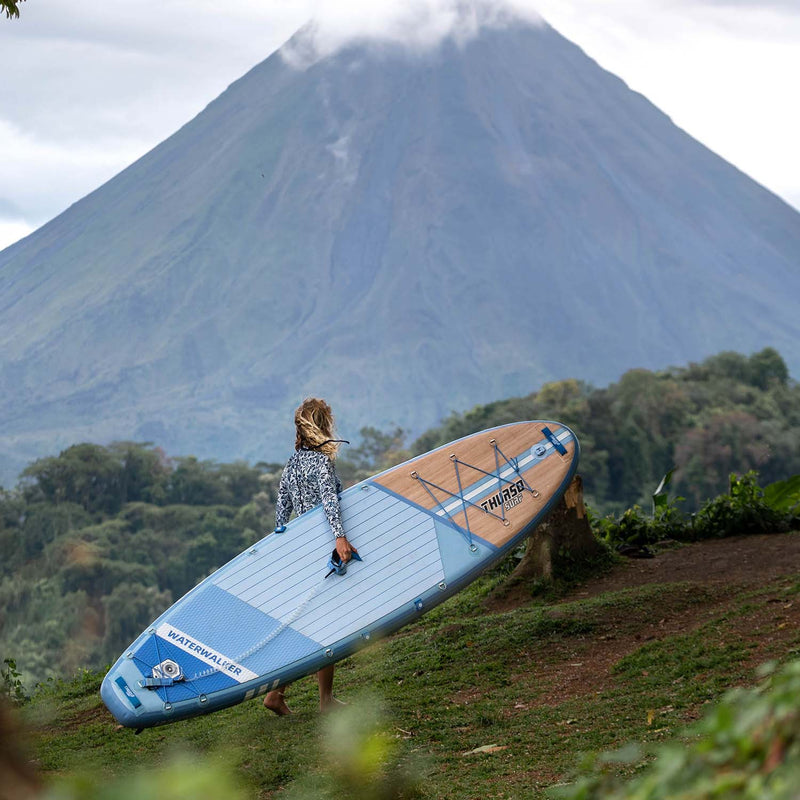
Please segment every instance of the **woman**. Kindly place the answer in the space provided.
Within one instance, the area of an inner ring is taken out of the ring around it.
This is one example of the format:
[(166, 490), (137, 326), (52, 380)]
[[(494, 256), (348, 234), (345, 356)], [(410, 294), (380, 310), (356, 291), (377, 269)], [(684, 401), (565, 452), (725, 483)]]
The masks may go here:
[[(342, 488), (333, 464), (340, 440), (333, 439), (334, 421), (330, 406), (323, 399), (307, 398), (296, 410), (294, 418), (296, 429), (295, 453), (288, 460), (281, 477), (276, 508), (276, 531), (280, 531), (289, 520), (292, 510), (298, 516), (321, 504), (335, 538), (336, 550), (343, 563), (349, 562), (354, 551), (343, 530), (338, 495)], [(333, 696), (334, 665), (329, 665), (317, 672), (321, 710), (326, 711), (340, 703)], [(263, 706), (279, 715), (291, 714), (284, 697), (285, 685), (266, 694)]]

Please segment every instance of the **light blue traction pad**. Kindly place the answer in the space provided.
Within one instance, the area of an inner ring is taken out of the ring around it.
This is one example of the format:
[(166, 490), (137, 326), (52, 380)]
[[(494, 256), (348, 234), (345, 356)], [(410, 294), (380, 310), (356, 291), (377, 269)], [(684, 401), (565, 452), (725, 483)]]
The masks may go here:
[[(290, 628), (285, 628), (273, 642), (244, 659), (240, 660), (256, 641), (264, 640), (282, 623), (209, 582), (185, 602), (177, 606), (172, 614), (161, 621), (185, 633), (194, 640), (259, 675), (263, 675), (319, 651), (321, 645)], [(148, 678), (152, 667), (167, 658), (175, 660), (180, 665), (189, 684), (178, 682), (174, 686), (155, 689), (164, 701), (175, 702), (236, 685), (235, 679), (160, 636), (150, 635), (135, 654), (136, 661)], [(193, 681), (194, 676), (211, 672)]]
[(446, 581), (452, 582), (475, 568), (477, 564), (486, 558), (488, 554), (496, 552), (497, 548), (492, 546), (473, 536), (473, 544), (477, 549), (471, 552), (464, 536), (450, 525), (438, 519), (435, 519), (435, 527), (442, 564)]
[[(333, 539), (329, 524), (319, 507), (292, 521), (284, 534), (273, 534), (255, 545), (250, 556), (214, 577), (214, 583), (260, 612), (279, 620), (325, 649), (352, 636), (367, 633), (377, 621), (403, 609), (431, 587), (435, 587), (444, 579), (433, 515), (367, 482), (343, 492), (341, 503), (344, 527), (350, 540), (359, 550), (364, 561), (350, 564), (346, 575), (324, 578), (333, 545)], [(285, 634), (281, 633), (268, 647), (278, 645)]]

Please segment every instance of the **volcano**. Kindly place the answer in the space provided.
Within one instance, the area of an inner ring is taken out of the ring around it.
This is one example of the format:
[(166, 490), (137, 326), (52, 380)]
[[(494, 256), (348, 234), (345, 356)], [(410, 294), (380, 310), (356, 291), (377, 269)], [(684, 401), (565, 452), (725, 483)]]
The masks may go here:
[(631, 367), (661, 368), (729, 349), (747, 353), (772, 345), (782, 354), (794, 376), (800, 371), (800, 214), (674, 125), (664, 114), (547, 25), (517, 21), (483, 28), (470, 39), (447, 38), (425, 51), (363, 39), (323, 57), (299, 57), (313, 48), (312, 34), (305, 30), (235, 83), (169, 139), (35, 233), (0, 253), (0, 457), (6, 482), (28, 460), (76, 442), (127, 439), (156, 442), (172, 453), (220, 459), (282, 460), (294, 444), (290, 411), (309, 393), (328, 398), (348, 439), (363, 425), (400, 425), (413, 434), (435, 424), (448, 412), (535, 389), (548, 380), (576, 377), (595, 384), (612, 380)]

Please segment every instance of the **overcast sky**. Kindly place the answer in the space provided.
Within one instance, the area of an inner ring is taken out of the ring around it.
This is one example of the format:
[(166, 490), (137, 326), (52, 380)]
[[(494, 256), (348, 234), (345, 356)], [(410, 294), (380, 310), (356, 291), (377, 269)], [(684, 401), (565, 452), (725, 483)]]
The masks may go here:
[[(465, 0), (337, 0), (228, 0), (224, 3), (205, 0), (113, 0), (28, 0), (20, 5), (21, 19), (0, 21), (0, 250), (43, 224), (169, 136), (255, 64), (267, 57), (312, 16), (317, 19), (327, 45), (364, 33), (426, 43), (447, 31)], [(517, 12), (531, 19), (539, 12), (549, 23), (666, 112), (682, 128), (800, 210), (800, 91), (800, 0), (509, 0)]]

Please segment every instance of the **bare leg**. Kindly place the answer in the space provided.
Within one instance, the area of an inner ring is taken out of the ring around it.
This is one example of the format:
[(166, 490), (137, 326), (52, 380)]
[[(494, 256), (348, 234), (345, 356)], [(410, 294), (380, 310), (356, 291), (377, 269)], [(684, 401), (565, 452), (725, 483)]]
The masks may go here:
[(329, 711), (346, 704), (337, 699), (333, 695), (334, 665), (330, 665), (318, 671), (317, 676), (318, 677), (320, 701), (320, 710), (324, 712)]
[(263, 703), (265, 707), (280, 716), (289, 715), (291, 711), (285, 701), (284, 694), (287, 685), (279, 687), (275, 690), (269, 692), (265, 697)]
[(318, 671), (317, 675), (319, 687), (320, 709), (325, 711), (332, 707), (336, 702), (333, 696), (334, 665), (332, 664)]

